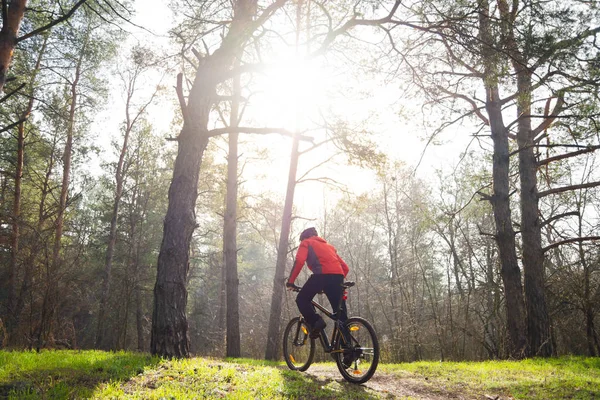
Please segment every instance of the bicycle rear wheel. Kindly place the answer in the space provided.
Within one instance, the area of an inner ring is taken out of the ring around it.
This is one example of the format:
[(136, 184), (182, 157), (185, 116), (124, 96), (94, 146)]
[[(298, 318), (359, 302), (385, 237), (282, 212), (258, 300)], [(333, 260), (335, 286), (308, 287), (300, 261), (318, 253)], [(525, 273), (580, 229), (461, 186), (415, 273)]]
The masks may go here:
[(379, 346), (377, 337), (374, 329), (368, 321), (359, 317), (348, 318), (346, 323), (349, 333), (351, 343), (345, 345), (341, 335), (341, 331), (337, 330), (335, 341), (337, 350), (343, 349), (343, 352), (335, 352), (336, 363), (340, 372), (345, 379), (352, 383), (363, 383), (369, 380), (375, 372), (379, 361)]
[(283, 352), (286, 363), (291, 370), (306, 371), (313, 361), (315, 349), (315, 341), (309, 337), (310, 329), (304, 320), (299, 317), (295, 317), (289, 322), (285, 330), (283, 340)]

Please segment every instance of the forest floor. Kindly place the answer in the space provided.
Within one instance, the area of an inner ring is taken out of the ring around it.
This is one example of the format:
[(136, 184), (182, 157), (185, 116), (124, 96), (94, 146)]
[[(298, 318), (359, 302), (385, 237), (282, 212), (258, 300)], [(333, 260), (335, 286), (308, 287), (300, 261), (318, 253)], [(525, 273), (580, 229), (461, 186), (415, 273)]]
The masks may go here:
[(180, 360), (162, 360), (142, 353), (88, 351), (68, 351), (12, 352), (0, 351), (0, 399), (186, 399), (224, 398), (231, 399), (466, 399), (496, 400), (521, 399), (600, 399), (600, 358), (566, 357), (517, 361), (455, 362), (420, 362), (397, 364), (380, 364), (373, 378), (363, 385), (350, 384), (343, 380), (334, 363), (315, 363), (305, 372), (290, 371), (284, 363), (245, 359), (231, 359), (195, 358)]

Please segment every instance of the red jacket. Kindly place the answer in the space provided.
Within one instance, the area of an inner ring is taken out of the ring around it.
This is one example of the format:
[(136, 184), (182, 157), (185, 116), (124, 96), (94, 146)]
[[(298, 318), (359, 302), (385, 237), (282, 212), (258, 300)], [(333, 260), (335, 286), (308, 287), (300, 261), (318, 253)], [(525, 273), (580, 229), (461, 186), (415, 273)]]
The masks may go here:
[(345, 277), (348, 273), (349, 269), (347, 265), (336, 252), (336, 249), (322, 238), (317, 236), (312, 236), (302, 241), (297, 252), (295, 262), (288, 281), (293, 284), (299, 274), (305, 262), (307, 263), (309, 269), (315, 274), (340, 274)]

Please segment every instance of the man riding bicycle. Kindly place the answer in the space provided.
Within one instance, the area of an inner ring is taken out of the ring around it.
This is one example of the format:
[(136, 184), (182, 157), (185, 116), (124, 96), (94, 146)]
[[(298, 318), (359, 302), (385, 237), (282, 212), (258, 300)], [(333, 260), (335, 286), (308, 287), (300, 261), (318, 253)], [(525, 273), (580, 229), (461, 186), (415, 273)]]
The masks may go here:
[(305, 262), (313, 273), (301, 289), (296, 299), (298, 309), (311, 328), (311, 337), (315, 339), (326, 326), (325, 321), (316, 312), (311, 302), (317, 293), (325, 292), (333, 310), (340, 310), (339, 318), (343, 323), (347, 318), (346, 305), (342, 298), (344, 289), (342, 285), (349, 270), (348, 266), (337, 253), (336, 249), (319, 236), (315, 228), (311, 227), (303, 231), (300, 236), (300, 245), (297, 252), (295, 262), (286, 285), (289, 291), (295, 287), (294, 282), (304, 266)]

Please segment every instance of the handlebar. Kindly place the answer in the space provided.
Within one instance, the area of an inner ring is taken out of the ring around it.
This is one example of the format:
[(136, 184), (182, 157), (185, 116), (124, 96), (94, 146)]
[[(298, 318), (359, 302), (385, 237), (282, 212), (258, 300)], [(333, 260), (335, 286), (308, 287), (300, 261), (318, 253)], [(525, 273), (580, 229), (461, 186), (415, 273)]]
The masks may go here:
[(291, 288), (291, 291), (298, 292), (301, 290), (301, 287), (294, 284), (288, 286), (287, 287)]

